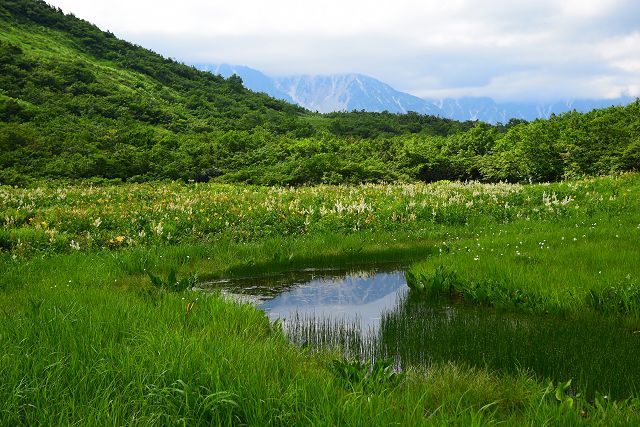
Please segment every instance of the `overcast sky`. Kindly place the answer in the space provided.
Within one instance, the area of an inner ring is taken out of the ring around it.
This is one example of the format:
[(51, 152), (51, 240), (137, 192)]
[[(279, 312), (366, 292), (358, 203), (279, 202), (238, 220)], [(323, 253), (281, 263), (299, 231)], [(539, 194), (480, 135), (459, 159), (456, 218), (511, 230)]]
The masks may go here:
[(640, 96), (640, 0), (325, 0), (321, 2), (298, 0), (249, 0), (215, 1), (193, 0), (46, 0), (51, 4), (113, 32), (120, 37), (186, 63), (225, 63), (250, 66), (271, 75), (345, 73), (355, 72), (372, 76), (400, 90), (424, 97), (490, 96), (498, 100), (551, 100), (585, 98), (611, 98), (623, 95)]

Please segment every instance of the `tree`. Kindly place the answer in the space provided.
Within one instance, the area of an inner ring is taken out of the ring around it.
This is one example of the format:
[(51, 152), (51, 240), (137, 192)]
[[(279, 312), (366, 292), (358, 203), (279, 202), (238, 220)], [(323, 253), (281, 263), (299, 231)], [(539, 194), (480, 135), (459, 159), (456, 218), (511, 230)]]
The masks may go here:
[(241, 77), (236, 74), (234, 74), (228, 78), (227, 81), (229, 88), (234, 92), (238, 93), (242, 93), (244, 90), (243, 81)]

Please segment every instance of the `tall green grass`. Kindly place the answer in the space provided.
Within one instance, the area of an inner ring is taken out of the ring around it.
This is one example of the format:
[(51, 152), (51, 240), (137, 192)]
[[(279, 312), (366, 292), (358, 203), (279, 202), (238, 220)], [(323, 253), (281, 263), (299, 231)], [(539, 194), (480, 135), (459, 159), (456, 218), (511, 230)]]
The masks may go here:
[[(331, 368), (337, 353), (314, 353), (296, 347), (255, 308), (223, 300), (220, 296), (166, 291), (152, 286), (146, 272), (165, 278), (173, 268), (181, 278), (197, 272), (202, 279), (259, 274), (315, 266), (346, 266), (353, 263), (427, 259), (413, 270), (416, 276), (428, 278), (438, 266), (454, 271), (463, 284), (493, 278), (506, 287), (541, 294), (547, 307), (578, 311), (601, 304), (585, 302), (590, 290), (601, 291), (606, 301), (608, 288), (620, 289), (620, 280), (636, 281), (638, 206), (638, 175), (548, 185), (520, 186), (447, 183), (406, 186), (322, 187), (310, 189), (265, 189), (244, 187), (159, 185), (114, 187), (18, 190), (2, 187), (0, 249), (0, 425), (75, 424), (300, 425), (479, 424), (502, 422), (508, 425), (574, 424), (584, 420), (603, 425), (639, 423), (639, 406), (636, 396), (616, 403), (602, 397), (576, 398), (570, 406), (555, 397), (560, 383), (549, 384), (526, 372), (500, 372), (476, 364), (439, 362), (427, 369), (410, 369), (401, 383), (377, 393), (353, 390)], [(628, 313), (617, 313), (622, 323), (629, 322)], [(504, 251), (507, 244), (522, 257)], [(566, 245), (554, 243), (564, 235)], [(188, 315), (185, 307), (195, 301)]]
[(148, 281), (147, 272), (164, 276), (174, 269), (180, 275), (190, 275), (196, 273), (202, 282), (227, 277), (238, 277), (298, 270), (306, 268), (345, 268), (356, 265), (410, 262), (426, 258), (437, 252), (435, 243), (442, 235), (427, 233), (412, 234), (402, 233), (362, 233), (346, 235), (335, 233), (328, 233), (297, 238), (291, 237), (274, 238), (251, 242), (217, 241), (211, 244), (187, 244), (168, 246), (133, 247), (117, 250), (101, 250), (90, 253), (75, 252), (36, 257), (14, 259), (7, 254), (0, 258), (0, 290), (9, 290), (36, 284), (47, 287), (60, 283), (84, 283), (93, 286), (108, 286), (114, 284), (137, 288), (141, 282)]
[(427, 367), (453, 361), (471, 366), (515, 374), (521, 371), (529, 372), (539, 381), (572, 382), (572, 392), (591, 398), (599, 393), (614, 399), (623, 399), (637, 395), (640, 382), (640, 368), (636, 362), (638, 341), (636, 328), (610, 316), (585, 314), (568, 318), (551, 315), (530, 314), (475, 306), (464, 302), (428, 298), (422, 294), (412, 292), (402, 295), (394, 308), (382, 313), (379, 332), (362, 330), (359, 321), (333, 319), (324, 315), (287, 318), (285, 332), (290, 340), (298, 346), (310, 347), (318, 351), (333, 351), (347, 358), (377, 361), (392, 357), (398, 367)]
[(625, 325), (615, 318), (586, 315), (577, 318), (567, 319), (551, 315), (532, 315), (470, 306), (462, 303), (444, 304), (439, 301), (429, 303), (419, 295), (412, 293), (391, 312), (383, 316), (376, 350), (380, 355), (391, 351), (404, 365), (429, 364), (452, 360), (477, 367), (515, 373), (522, 369), (532, 372), (540, 381), (551, 380), (556, 383), (573, 379), (573, 390), (591, 398), (598, 392), (618, 400), (637, 395), (640, 379), (640, 368), (635, 361), (637, 357), (638, 339), (635, 329)]
[(413, 266), (408, 276), (410, 287), (432, 294), (443, 294), (490, 306), (516, 308), (539, 313), (549, 312), (563, 314), (589, 311), (640, 318), (640, 266), (637, 261), (640, 257), (640, 210), (628, 212), (613, 219), (601, 215), (593, 216), (590, 222), (561, 221), (542, 224), (515, 224), (500, 227), (477, 237), (446, 245), (446, 251)]
[[(2, 298), (0, 375), (3, 379), (0, 389), (0, 419), (3, 425), (73, 424), (92, 425), (116, 424), (123, 425), (173, 424), (202, 425), (310, 425), (385, 425), (396, 423), (407, 425), (488, 423), (502, 421), (510, 425), (578, 422), (584, 417), (596, 423), (638, 422), (638, 402), (631, 400), (617, 403), (580, 401), (570, 408), (564, 408), (554, 397), (554, 388), (537, 382), (524, 372), (506, 376), (483, 369), (447, 364), (434, 366), (426, 371), (409, 370), (400, 383), (370, 390), (350, 387), (333, 366), (335, 355), (324, 353), (312, 354), (289, 345), (280, 330), (270, 325), (266, 317), (251, 306), (232, 303), (217, 296), (188, 293), (146, 292), (93, 286), (64, 285), (51, 288), (24, 288)], [(186, 305), (193, 302), (192, 310), (187, 314)]]

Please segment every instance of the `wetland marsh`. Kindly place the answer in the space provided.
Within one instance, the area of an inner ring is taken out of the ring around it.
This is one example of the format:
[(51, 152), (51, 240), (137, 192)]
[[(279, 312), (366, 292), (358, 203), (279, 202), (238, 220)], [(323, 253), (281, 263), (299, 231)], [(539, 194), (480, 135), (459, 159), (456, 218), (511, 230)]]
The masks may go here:
[[(260, 424), (262, 419), (277, 420), (276, 424), (356, 424), (365, 418), (375, 425), (466, 424), (636, 424), (640, 419), (637, 354), (640, 325), (638, 289), (640, 248), (640, 176), (624, 175), (536, 185), (460, 183), (273, 188), (212, 184), (137, 184), (20, 189), (0, 186), (0, 255), (1, 359), (0, 414), (7, 424), (47, 424), (55, 413), (57, 423), (162, 424), (180, 422), (199, 424)], [(255, 300), (276, 313), (292, 313), (296, 301), (322, 302), (333, 309), (351, 299), (340, 311), (353, 315), (358, 305), (369, 314), (322, 321), (309, 311), (298, 314), (298, 321), (277, 322), (253, 305), (235, 302), (216, 292), (190, 291), (191, 284), (230, 283), (243, 277), (254, 278), (237, 283), (248, 293), (272, 289)], [(387, 365), (367, 366), (351, 359), (364, 356), (394, 359), (393, 366), (407, 375), (393, 379)], [(339, 284), (331, 284), (329, 268), (343, 269)], [(372, 280), (363, 296), (346, 290)], [(282, 276), (289, 296), (272, 290)], [(257, 288), (256, 276), (271, 279)], [(386, 262), (394, 267), (369, 273)], [(307, 270), (301, 279), (289, 272)], [(345, 272), (361, 272), (350, 279)]]
[(280, 321), (288, 338), (298, 346), (311, 347), (318, 351), (327, 350), (336, 351), (347, 358), (370, 360), (392, 358), (397, 369), (406, 369), (412, 366), (428, 367), (434, 364), (452, 361), (476, 367), (513, 373), (522, 370), (532, 372), (539, 380), (564, 381), (573, 379), (573, 388), (593, 397), (596, 391), (613, 398), (625, 398), (634, 394), (640, 381), (640, 366), (635, 362), (640, 345), (640, 331), (618, 319), (591, 313), (568, 316), (532, 313), (478, 306), (464, 300), (445, 297), (430, 299), (408, 288), (403, 270), (390, 270), (390, 265), (377, 270), (362, 271), (314, 270), (263, 277), (247, 278), (229, 281), (221, 284), (226, 295), (252, 304), (264, 311), (272, 322)]

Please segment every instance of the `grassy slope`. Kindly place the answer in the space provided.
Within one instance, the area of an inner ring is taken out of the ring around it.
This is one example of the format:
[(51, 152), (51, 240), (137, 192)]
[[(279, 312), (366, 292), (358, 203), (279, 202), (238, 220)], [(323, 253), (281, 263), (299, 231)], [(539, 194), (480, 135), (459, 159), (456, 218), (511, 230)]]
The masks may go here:
[[(349, 128), (376, 128), (375, 134), (396, 135), (411, 132), (449, 134), (472, 126), (435, 117), (364, 114), (367, 124), (359, 123), (363, 113), (327, 116), (311, 113), (301, 108), (237, 86), (231, 81), (183, 65), (104, 33), (86, 22), (37, 6), (37, 12), (29, 16), (19, 8), (38, 3), (26, 0), (16, 0), (11, 13), (0, 17), (3, 30), (0, 35), (0, 146), (4, 152), (0, 156), (0, 182), (27, 185), (37, 178), (76, 178), (95, 177), (144, 180), (160, 178), (206, 180), (217, 178), (231, 181), (274, 182), (318, 182), (327, 161), (336, 154), (323, 153), (306, 167), (297, 157), (305, 160), (323, 150), (340, 150), (340, 173), (332, 178), (335, 183), (353, 176), (352, 181), (393, 178), (395, 173), (375, 159), (369, 146), (349, 134)], [(341, 120), (348, 122), (344, 135), (332, 134), (333, 123)], [(98, 47), (85, 42), (99, 37)]]
[(241, 182), (288, 185), (457, 179), (466, 180), (535, 182), (554, 181), (564, 178), (638, 170), (640, 163), (640, 143), (638, 137), (639, 103), (581, 114), (569, 113), (546, 120), (512, 126), (494, 126), (470, 122), (462, 123), (413, 113), (403, 114), (354, 112), (320, 115), (245, 89), (237, 79), (226, 79), (196, 70), (114, 37), (89, 23), (61, 13), (36, 0), (6, 0), (0, 4), (0, 148), (0, 182), (28, 187), (43, 179), (153, 181), (158, 179)]
[[(184, 98), (189, 92), (170, 84), (162, 84), (154, 77), (138, 71), (125, 68), (113, 61), (97, 57), (78, 48), (75, 41), (63, 32), (46, 27), (11, 23), (0, 35), (0, 39), (21, 48), (26, 59), (35, 63), (40, 67), (48, 67), (53, 70), (65, 65), (70, 66), (79, 64), (93, 74), (101, 89), (109, 94), (107, 100), (120, 98), (130, 102), (143, 97), (149, 105), (164, 112), (170, 120), (190, 119), (196, 127), (200, 118), (186, 108)], [(245, 91), (240, 95), (228, 91), (223, 80), (218, 81), (212, 80), (208, 86), (213, 96), (222, 94), (238, 102), (258, 103), (263, 100), (264, 96)], [(35, 108), (36, 112), (41, 115), (40, 126), (44, 125), (50, 119), (46, 110), (52, 102), (44, 97)], [(128, 113), (123, 118), (139, 125), (150, 125), (144, 120), (136, 120)], [(110, 122), (105, 117), (86, 111), (93, 121)], [(68, 114), (64, 109), (74, 104), (70, 98), (67, 103), (59, 103), (58, 107)], [(151, 126), (159, 131), (167, 127), (171, 123), (159, 123)], [(210, 125), (217, 122), (208, 120), (202, 124)], [(215, 116), (215, 108), (207, 105), (211, 112)], [(111, 122), (115, 129), (119, 127), (117, 123)], [(21, 99), (23, 103), (29, 104), (29, 100)]]

